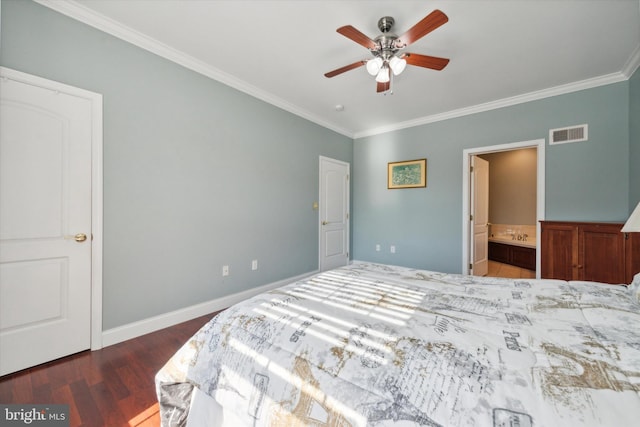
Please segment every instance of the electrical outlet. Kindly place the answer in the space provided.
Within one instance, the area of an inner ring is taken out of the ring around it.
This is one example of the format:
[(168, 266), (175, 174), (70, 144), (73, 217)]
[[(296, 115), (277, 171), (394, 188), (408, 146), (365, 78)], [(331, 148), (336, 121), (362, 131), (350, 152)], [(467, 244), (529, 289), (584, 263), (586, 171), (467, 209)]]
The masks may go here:
[(229, 276), (229, 267), (228, 265), (224, 265), (222, 268), (222, 275), (225, 276)]
[(257, 270), (258, 268), (258, 261), (256, 260), (252, 260), (251, 267), (252, 270)]
[(390, 252), (392, 253), (396, 253), (396, 247), (393, 245), (391, 245), (390, 248)]

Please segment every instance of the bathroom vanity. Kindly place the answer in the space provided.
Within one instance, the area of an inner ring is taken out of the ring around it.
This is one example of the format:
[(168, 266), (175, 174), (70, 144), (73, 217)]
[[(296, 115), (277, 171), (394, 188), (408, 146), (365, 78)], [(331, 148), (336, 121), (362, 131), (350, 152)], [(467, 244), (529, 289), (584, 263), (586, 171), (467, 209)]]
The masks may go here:
[(515, 266), (526, 269), (536, 271), (536, 229), (535, 225), (522, 225), (490, 224), (490, 230), (488, 248), (488, 259), (494, 261)]
[(530, 270), (536, 270), (536, 253), (535, 244), (532, 248), (528, 245), (517, 244), (519, 242), (501, 242), (496, 239), (494, 240), (490, 240), (488, 244), (488, 258), (491, 260), (512, 265)]

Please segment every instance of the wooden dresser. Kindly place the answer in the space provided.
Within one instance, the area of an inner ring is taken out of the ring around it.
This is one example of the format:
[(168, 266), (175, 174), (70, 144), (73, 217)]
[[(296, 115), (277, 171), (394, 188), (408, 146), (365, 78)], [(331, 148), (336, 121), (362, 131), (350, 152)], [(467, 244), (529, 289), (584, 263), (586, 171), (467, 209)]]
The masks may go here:
[(631, 283), (634, 274), (640, 272), (640, 233), (620, 233), (623, 223), (581, 222), (557, 221), (541, 221), (540, 247), (541, 251), (541, 277), (552, 279), (595, 281), (614, 284)]

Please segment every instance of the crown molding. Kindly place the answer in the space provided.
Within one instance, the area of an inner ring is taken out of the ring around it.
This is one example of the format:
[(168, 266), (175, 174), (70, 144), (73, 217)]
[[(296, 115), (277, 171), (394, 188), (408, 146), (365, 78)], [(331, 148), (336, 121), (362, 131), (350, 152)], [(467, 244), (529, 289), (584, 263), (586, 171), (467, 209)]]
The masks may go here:
[(631, 55), (621, 71), (623, 75), (625, 75), (627, 79), (630, 79), (632, 76), (640, 66), (640, 43)]
[(584, 80), (524, 94), (450, 111), (444, 113), (427, 116), (412, 120), (358, 132), (354, 133), (354, 139), (357, 139), (403, 129), (460, 117), (502, 108), (537, 100), (578, 91), (628, 80), (628, 77), (621, 72), (606, 75)]
[(84, 6), (76, 0), (32, 0), (39, 4), (132, 44), (198, 73), (215, 80), (270, 104), (348, 137), (353, 139), (353, 132), (337, 127), (333, 124), (319, 118), (309, 112), (266, 91), (262, 90), (189, 55), (94, 11)]

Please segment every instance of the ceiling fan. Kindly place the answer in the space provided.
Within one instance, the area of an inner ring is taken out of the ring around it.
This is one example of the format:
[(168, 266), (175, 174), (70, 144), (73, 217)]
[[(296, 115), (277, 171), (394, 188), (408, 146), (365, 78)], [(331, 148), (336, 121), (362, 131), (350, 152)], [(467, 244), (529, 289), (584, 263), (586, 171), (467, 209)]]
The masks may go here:
[(352, 26), (348, 25), (338, 28), (337, 32), (370, 50), (374, 58), (367, 60), (362, 60), (323, 74), (328, 78), (330, 78), (359, 67), (365, 66), (369, 74), (376, 76), (377, 92), (390, 92), (392, 75), (399, 75), (405, 68), (407, 64), (436, 70), (441, 70), (449, 63), (449, 59), (406, 52), (402, 51), (408, 46), (439, 27), (448, 22), (448, 17), (441, 11), (436, 9), (416, 24), (400, 37), (390, 31), (395, 22), (393, 18), (388, 16), (380, 18), (378, 22), (378, 28), (382, 33), (373, 40)]

